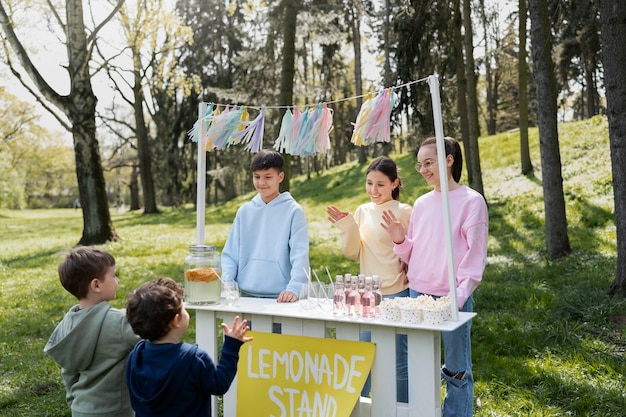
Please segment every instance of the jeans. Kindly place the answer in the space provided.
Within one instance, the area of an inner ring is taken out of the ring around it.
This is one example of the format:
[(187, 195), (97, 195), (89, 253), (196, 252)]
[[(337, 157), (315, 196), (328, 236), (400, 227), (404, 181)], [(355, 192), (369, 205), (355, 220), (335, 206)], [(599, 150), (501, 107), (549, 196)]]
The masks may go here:
[[(446, 392), (443, 409), (443, 417), (472, 417), (474, 381), (472, 371), (471, 348), (470, 332), (471, 328), (471, 320), (453, 331), (447, 332), (442, 332), (442, 338), (444, 350), (444, 363), (441, 374), (446, 384)], [(473, 298), (470, 296), (460, 311), (467, 312), (473, 311)], [(411, 289), (410, 292), (411, 297), (415, 298), (422, 294)], [(458, 374), (463, 374), (460, 379), (454, 376)]]
[[(408, 403), (408, 377), (407, 344), (407, 335), (403, 334), (396, 334), (396, 376), (397, 402)], [(371, 386), (371, 376), (369, 374), (361, 393), (361, 396), (368, 397), (370, 396)], [(399, 297), (405, 297), (409, 296), (409, 290), (407, 289), (398, 293), (386, 295), (383, 296), (384, 299), (389, 299)], [(371, 332), (364, 330), (360, 332), (360, 340), (371, 342)]]

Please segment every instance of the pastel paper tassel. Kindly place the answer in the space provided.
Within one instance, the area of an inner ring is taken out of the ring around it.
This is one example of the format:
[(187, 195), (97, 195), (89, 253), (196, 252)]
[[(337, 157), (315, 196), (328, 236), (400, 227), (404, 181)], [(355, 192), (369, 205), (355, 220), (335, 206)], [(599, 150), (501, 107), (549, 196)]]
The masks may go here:
[(234, 106), (227, 111), (225, 110), (218, 118), (215, 125), (210, 128), (213, 135), (212, 137), (215, 149), (224, 149), (233, 144), (233, 136), (239, 129), (243, 112), (243, 107)]
[(291, 144), (290, 142), (291, 136), (289, 133), (292, 129), (291, 123), (292, 123), (293, 114), (289, 108), (287, 108), (283, 116), (281, 123), (281, 127), (277, 138), (273, 147), (276, 151), (288, 154), (291, 154)]
[(329, 133), (332, 128), (332, 113), (325, 103), (318, 103), (314, 109), (309, 110), (305, 128), (300, 130), (297, 140), (297, 145), (293, 153), (302, 156), (312, 155), (329, 149), (330, 145)]
[(193, 142), (198, 142), (200, 133), (200, 129), (201, 123), (205, 123), (205, 127), (208, 127), (210, 123), (212, 114), (214, 111), (214, 104), (209, 102), (204, 114), (201, 119), (197, 120), (194, 124), (192, 128), (188, 131), (188, 135)]
[(232, 143), (246, 143), (245, 149), (255, 153), (260, 151), (262, 147), (265, 115), (265, 107), (262, 107), (258, 116), (254, 120), (243, 122), (244, 129), (232, 135)]
[(303, 115), (300, 111), (297, 105), (294, 105), (293, 110), (293, 114), (291, 120), (291, 124), (289, 132), (289, 136), (286, 137), (291, 151), (290, 154), (295, 154), (294, 152), (296, 143), (296, 139), (301, 125), (303, 120)]
[(333, 128), (333, 114), (332, 109), (328, 108), (327, 103), (323, 103), (322, 108), (322, 113), (320, 118), (318, 132), (316, 136), (316, 152), (324, 152), (330, 149), (330, 139), (329, 135)]
[(315, 110), (309, 110), (308, 104), (302, 114), (300, 126), (297, 133), (293, 153), (295, 155), (299, 155), (303, 156), (312, 154), (308, 141), (310, 134), (312, 128), (317, 118), (317, 114)]
[(375, 103), (373, 93), (370, 92), (367, 99), (363, 103), (357, 117), (351, 140), (352, 143), (358, 146), (363, 146), (364, 144), (366, 123)]
[(393, 107), (395, 94), (391, 89), (387, 89), (377, 98), (373, 111), (370, 113), (368, 122), (366, 124), (365, 134), (365, 139), (368, 143), (379, 142), (390, 142), (390, 125), (391, 111)]

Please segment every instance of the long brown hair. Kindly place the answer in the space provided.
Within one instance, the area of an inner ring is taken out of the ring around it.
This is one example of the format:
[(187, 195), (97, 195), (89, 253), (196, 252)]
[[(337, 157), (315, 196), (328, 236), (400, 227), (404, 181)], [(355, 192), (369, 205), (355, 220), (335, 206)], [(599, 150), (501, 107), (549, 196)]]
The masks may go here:
[(395, 200), (399, 200), (400, 190), (402, 187), (402, 181), (400, 177), (399, 179), (397, 164), (391, 159), (387, 157), (379, 157), (373, 161), (370, 165), (367, 170), (366, 175), (373, 171), (378, 171), (382, 173), (388, 177), (391, 182), (394, 182), (398, 178), (398, 186), (392, 190), (392, 198)]

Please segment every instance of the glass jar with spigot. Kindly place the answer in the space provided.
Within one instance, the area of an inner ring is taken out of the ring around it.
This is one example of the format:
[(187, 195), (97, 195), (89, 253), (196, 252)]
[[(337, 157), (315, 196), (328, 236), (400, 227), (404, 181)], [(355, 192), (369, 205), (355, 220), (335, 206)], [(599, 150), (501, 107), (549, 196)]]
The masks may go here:
[(221, 277), (220, 259), (216, 252), (216, 247), (213, 245), (197, 245), (190, 247), (190, 254), (185, 258), (184, 265), (184, 278), (185, 302), (190, 304), (201, 305), (217, 304), (220, 300), (221, 286), (220, 275)]

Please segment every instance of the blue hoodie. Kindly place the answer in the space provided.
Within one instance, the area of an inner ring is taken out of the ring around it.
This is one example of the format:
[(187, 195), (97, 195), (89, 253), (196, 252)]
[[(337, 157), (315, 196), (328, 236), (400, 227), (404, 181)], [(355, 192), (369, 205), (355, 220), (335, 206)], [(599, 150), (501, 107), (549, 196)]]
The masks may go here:
[(211, 416), (211, 395), (222, 395), (227, 392), (236, 374), (239, 352), (242, 342), (226, 335), (218, 366), (216, 366), (206, 351), (188, 343), (171, 343), (157, 344), (141, 339), (129, 356), (126, 371), (126, 378), (130, 396), (130, 401), (137, 417), (204, 417)]
[(288, 290), (299, 296), (303, 285), (308, 281), (305, 271), (309, 270), (309, 241), (307, 223), (302, 208), (288, 192), (284, 192), (266, 204), (258, 194), (251, 200), (239, 208), (221, 255), (222, 276), (226, 279), (235, 279), (239, 284), (242, 295), (246, 296), (266, 298), (276, 298), (283, 290)]

